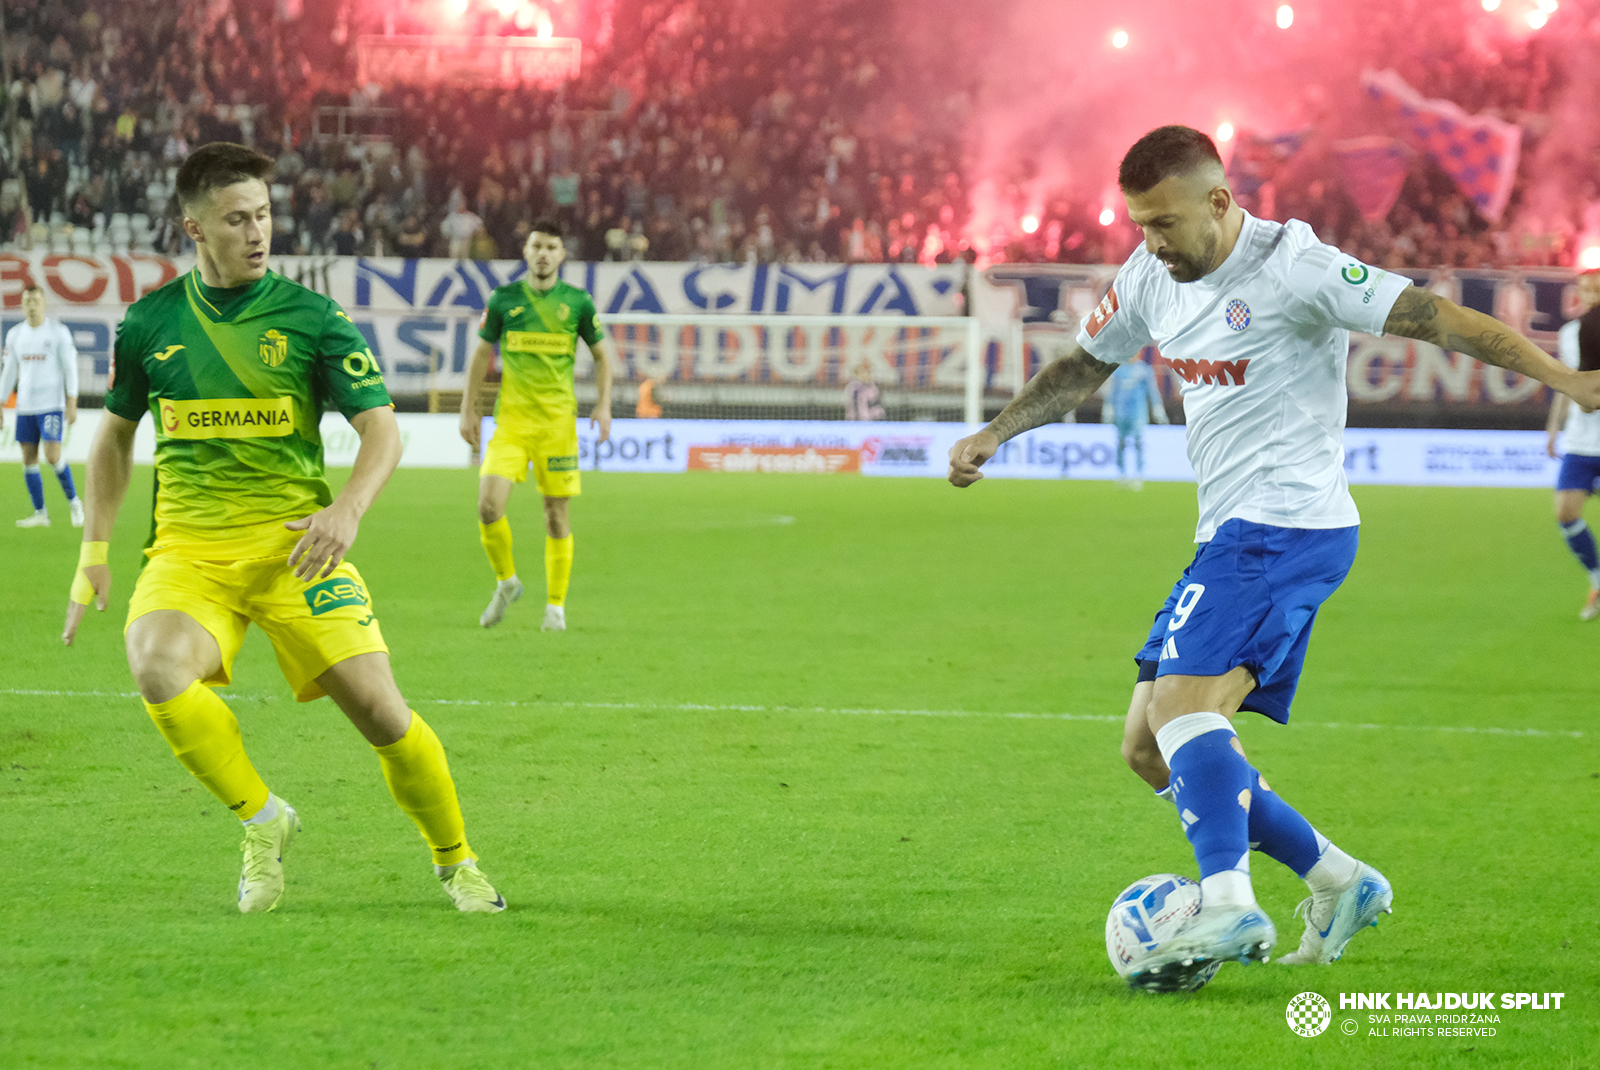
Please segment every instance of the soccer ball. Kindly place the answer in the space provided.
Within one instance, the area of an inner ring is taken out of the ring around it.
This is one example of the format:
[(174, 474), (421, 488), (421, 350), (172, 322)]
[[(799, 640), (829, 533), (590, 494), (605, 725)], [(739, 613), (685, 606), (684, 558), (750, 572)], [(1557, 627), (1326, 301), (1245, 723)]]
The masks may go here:
[[(1109, 958), (1118, 975), (1125, 980), (1200, 910), (1201, 890), (1198, 883), (1177, 874), (1155, 874), (1135, 882), (1116, 897), (1109, 912), (1106, 927), (1106, 945)], [(1209, 981), (1221, 964), (1220, 960), (1198, 976), (1192, 988), (1197, 989)]]

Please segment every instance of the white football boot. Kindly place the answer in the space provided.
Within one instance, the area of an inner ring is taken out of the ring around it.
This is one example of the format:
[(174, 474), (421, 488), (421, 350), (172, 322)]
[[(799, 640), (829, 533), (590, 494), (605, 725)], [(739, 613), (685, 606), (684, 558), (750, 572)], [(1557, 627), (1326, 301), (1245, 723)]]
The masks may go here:
[(75, 498), (70, 501), (69, 506), (71, 523), (74, 528), (83, 528), (85, 521), (84, 506), (81, 498)]
[(1306, 928), (1299, 948), (1277, 960), (1283, 964), (1329, 964), (1339, 959), (1350, 940), (1363, 928), (1377, 925), (1380, 914), (1392, 914), (1393, 889), (1380, 872), (1362, 862), (1355, 876), (1344, 885), (1305, 899), (1296, 910), (1296, 916), (1304, 912)]
[(485, 628), (494, 627), (501, 622), (509, 605), (521, 598), (523, 591), (523, 584), (514, 576), (506, 580), (498, 582), (490, 602), (480, 618), (480, 625)]
[(20, 528), (38, 528), (52, 526), (47, 510), (41, 509), (26, 517), (16, 521), (16, 526)]
[(1192, 991), (1204, 985), (1224, 961), (1267, 962), (1277, 937), (1273, 923), (1259, 907), (1224, 906), (1207, 909), (1203, 907), (1180, 932), (1157, 950), (1151, 957), (1127, 978), (1132, 988), (1161, 992)]
[(547, 605), (542, 624), (542, 631), (563, 631), (567, 628), (563, 606)]
[(1579, 620), (1585, 622), (1593, 620), (1600, 616), (1600, 590), (1591, 590), (1588, 595), (1586, 601), (1579, 614)]

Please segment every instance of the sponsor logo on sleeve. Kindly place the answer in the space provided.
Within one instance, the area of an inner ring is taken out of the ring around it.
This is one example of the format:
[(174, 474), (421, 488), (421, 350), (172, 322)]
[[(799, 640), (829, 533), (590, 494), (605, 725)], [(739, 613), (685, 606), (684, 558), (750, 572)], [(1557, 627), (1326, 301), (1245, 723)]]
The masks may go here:
[(303, 594), (312, 616), (319, 616), (342, 607), (369, 605), (368, 598), (360, 584), (351, 579), (343, 577), (335, 577), (309, 587)]
[(1358, 262), (1352, 262), (1341, 269), (1340, 275), (1346, 283), (1357, 286), (1366, 282), (1369, 276), (1369, 269), (1364, 265)]
[(1090, 316), (1085, 325), (1086, 332), (1091, 339), (1095, 338), (1118, 310), (1120, 305), (1113, 285)]
[(188, 440), (282, 437), (293, 433), (292, 398), (285, 396), (273, 399), (160, 399), (159, 410), (162, 431), (165, 438)]
[(155, 360), (164, 362), (181, 350), (185, 349), (185, 345), (177, 344), (166, 347), (163, 351), (152, 354)]

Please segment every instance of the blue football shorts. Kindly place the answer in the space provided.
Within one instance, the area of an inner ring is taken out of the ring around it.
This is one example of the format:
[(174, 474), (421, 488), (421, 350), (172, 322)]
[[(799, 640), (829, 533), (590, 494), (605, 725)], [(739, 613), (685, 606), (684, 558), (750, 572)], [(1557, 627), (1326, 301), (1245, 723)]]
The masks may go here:
[(1136, 656), (1141, 682), (1166, 675), (1221, 676), (1241, 665), (1251, 672), (1258, 685), (1240, 706), (1287, 724), (1317, 609), (1341, 584), (1353, 564), (1358, 543), (1358, 528), (1293, 529), (1231, 519), (1221, 525), (1210, 542), (1202, 544), (1155, 618), (1149, 637)]
[(63, 411), (56, 411), (32, 414), (17, 414), (16, 419), (15, 439), (18, 443), (61, 442), (65, 424)]
[(1589, 494), (1600, 492), (1600, 456), (1569, 453), (1563, 456), (1556, 487), (1557, 491), (1579, 490)]

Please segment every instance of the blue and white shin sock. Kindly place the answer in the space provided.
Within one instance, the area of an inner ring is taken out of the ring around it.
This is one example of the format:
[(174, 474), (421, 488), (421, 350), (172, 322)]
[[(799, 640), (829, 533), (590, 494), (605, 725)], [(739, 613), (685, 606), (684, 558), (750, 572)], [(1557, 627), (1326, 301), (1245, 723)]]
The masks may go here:
[(1580, 518), (1570, 523), (1560, 525), (1562, 532), (1571, 551), (1590, 575), (1591, 585), (1594, 589), (1600, 589), (1600, 555), (1597, 551), (1596, 540), (1584, 519)]
[(1168, 722), (1156, 733), (1157, 743), (1171, 772), (1170, 786), (1199, 867), (1203, 909), (1218, 906), (1254, 907), (1255, 899), (1249, 877), (1250, 811), (1254, 771), (1244, 758), (1228, 720), (1220, 714), (1205, 712), (1185, 715)]
[(77, 498), (77, 494), (74, 481), (69, 464), (63, 460), (54, 467), (54, 471), (63, 492), (69, 502)]
[(37, 464), (23, 466), (24, 478), (33, 507), (36, 513), (45, 508), (43, 485), (40, 468)]

